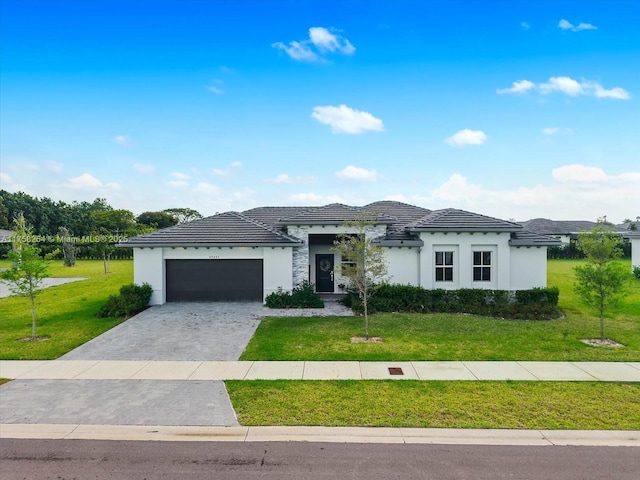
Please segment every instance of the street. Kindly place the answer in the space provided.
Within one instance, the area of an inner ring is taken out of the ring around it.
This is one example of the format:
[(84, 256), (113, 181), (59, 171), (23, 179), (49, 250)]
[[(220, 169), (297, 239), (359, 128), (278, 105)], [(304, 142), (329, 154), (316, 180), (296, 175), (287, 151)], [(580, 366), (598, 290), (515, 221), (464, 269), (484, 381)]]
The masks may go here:
[(364, 478), (368, 480), (401, 478), (422, 479), (492, 479), (561, 479), (565, 480), (594, 479), (637, 480), (640, 469), (640, 448), (629, 447), (483, 446), (312, 443), (296, 442), (265, 442), (247, 443), (225, 442), (141, 442), (81, 440), (32, 440), (4, 439), (0, 442), (0, 478), (4, 480), (25, 479), (53, 479), (60, 480), (83, 479), (230, 479), (323, 479)]

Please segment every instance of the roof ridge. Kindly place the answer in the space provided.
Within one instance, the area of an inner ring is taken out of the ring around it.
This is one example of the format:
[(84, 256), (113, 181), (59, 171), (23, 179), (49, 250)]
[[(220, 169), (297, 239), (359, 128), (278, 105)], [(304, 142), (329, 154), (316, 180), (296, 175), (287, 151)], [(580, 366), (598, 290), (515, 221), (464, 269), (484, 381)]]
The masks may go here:
[(266, 230), (283, 238), (294, 241), (299, 242), (299, 239), (297, 239), (277, 230), (269, 225), (243, 214), (242, 212), (233, 211), (225, 212), (233, 215), (237, 217), (242, 220), (257, 226)]

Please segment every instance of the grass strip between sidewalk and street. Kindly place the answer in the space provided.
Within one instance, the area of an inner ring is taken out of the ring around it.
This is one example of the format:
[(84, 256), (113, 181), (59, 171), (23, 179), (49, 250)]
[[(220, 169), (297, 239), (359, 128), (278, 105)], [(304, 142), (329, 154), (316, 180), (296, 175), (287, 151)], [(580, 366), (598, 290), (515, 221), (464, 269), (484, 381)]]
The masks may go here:
[(628, 430), (640, 430), (640, 384), (589, 382), (454, 382), (399, 380), (368, 381), (305, 381), (267, 380), (239, 381), (225, 381), (233, 405), (241, 425), (299, 426), (303, 425), (450, 428)]

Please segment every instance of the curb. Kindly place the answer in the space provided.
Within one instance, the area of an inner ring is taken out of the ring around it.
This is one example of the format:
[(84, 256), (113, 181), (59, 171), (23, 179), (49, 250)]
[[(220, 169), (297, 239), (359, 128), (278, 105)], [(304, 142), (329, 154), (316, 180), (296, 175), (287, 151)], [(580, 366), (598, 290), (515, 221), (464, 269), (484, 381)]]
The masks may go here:
[(1, 424), (0, 429), (0, 439), (116, 440), (123, 441), (179, 441), (234, 442), (246, 443), (253, 442), (287, 442), (291, 441), (306, 442), (403, 444), (495, 445), (546, 446), (617, 446), (640, 447), (640, 431), (562, 430), (451, 429), (409, 428), (342, 427), (253, 426), (249, 427), (178, 426), (110, 425), (27, 424)]

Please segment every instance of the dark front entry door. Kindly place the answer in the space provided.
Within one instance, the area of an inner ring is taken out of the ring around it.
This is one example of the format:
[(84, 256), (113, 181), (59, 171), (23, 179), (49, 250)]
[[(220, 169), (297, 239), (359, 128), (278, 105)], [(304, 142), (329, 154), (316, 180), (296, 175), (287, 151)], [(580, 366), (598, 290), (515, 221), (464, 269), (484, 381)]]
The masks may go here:
[(333, 254), (316, 254), (316, 292), (334, 292), (334, 258)]

